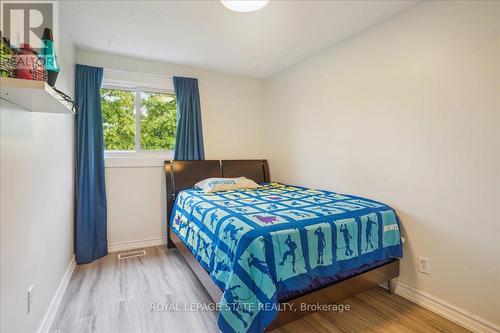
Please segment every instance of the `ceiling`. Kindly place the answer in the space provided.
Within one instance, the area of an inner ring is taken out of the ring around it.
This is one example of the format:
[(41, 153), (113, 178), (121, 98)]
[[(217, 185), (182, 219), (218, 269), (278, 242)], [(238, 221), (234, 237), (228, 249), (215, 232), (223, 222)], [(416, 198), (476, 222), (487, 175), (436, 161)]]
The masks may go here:
[(208, 1), (65, 1), (60, 3), (60, 9), (73, 40), (78, 47), (138, 57), (188, 65), (263, 78), (268, 77), (287, 67), (394, 15), (414, 5), (418, 1), (286, 1), (271, 0), (267, 6), (257, 12), (247, 13), (233, 12), (227, 9), (218, 0)]

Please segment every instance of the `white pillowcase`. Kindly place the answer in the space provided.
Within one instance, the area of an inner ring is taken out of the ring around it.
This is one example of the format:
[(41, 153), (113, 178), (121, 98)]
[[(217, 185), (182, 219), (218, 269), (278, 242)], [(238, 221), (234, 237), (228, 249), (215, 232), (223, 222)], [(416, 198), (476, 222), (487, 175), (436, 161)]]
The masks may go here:
[(201, 181), (195, 184), (195, 188), (201, 189), (206, 193), (210, 193), (224, 191), (229, 191), (237, 189), (252, 189), (260, 187), (257, 183), (252, 180), (248, 179), (244, 177), (239, 177), (237, 178), (209, 178)]

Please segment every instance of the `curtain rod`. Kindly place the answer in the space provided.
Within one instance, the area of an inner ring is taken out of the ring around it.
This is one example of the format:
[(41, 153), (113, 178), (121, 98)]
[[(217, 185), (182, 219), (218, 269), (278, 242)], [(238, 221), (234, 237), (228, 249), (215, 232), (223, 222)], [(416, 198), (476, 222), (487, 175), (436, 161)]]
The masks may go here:
[(173, 79), (173, 76), (171, 75), (167, 75), (152, 73), (138, 72), (134, 71), (120, 70), (115, 69), (103, 68), (104, 71), (115, 72), (119, 73), (123, 73), (134, 74), (155, 76), (164, 78)]

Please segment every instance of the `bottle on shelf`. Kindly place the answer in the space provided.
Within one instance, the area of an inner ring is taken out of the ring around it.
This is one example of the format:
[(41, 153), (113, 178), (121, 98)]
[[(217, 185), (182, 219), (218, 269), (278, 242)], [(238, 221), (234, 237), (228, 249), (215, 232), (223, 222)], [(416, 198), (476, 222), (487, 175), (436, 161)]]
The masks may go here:
[(44, 64), (48, 74), (48, 84), (53, 87), (54, 87), (56, 81), (59, 73), (60, 69), (55, 51), (53, 36), (51, 29), (45, 28), (43, 33), (42, 40), (42, 46), (40, 52), (40, 58), (44, 60)]

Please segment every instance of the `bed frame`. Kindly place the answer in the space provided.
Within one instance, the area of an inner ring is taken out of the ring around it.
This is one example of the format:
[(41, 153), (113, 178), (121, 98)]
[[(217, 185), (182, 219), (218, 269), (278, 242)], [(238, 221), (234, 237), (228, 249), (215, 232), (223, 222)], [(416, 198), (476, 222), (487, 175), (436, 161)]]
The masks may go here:
[[(167, 214), (167, 247), (172, 248), (176, 247), (213, 300), (218, 303), (221, 299), (223, 292), (212, 280), (207, 271), (202, 267), (182, 241), (175, 233), (171, 233), (169, 222), (173, 206), (177, 193), (184, 189), (191, 188), (198, 181), (212, 177), (236, 177), (243, 176), (260, 183), (270, 181), (268, 164), (266, 160), (204, 160), (202, 161), (165, 161)], [(300, 304), (333, 304), (365, 290), (387, 282), (389, 291), (394, 294), (395, 285), (394, 280), (399, 274), (399, 259), (395, 259), (386, 263), (322, 288), (286, 301), (296, 305), (292, 307), (300, 310)], [(277, 318), (265, 331), (269, 331), (314, 312), (313, 310), (293, 312), (288, 305), (280, 312)]]

